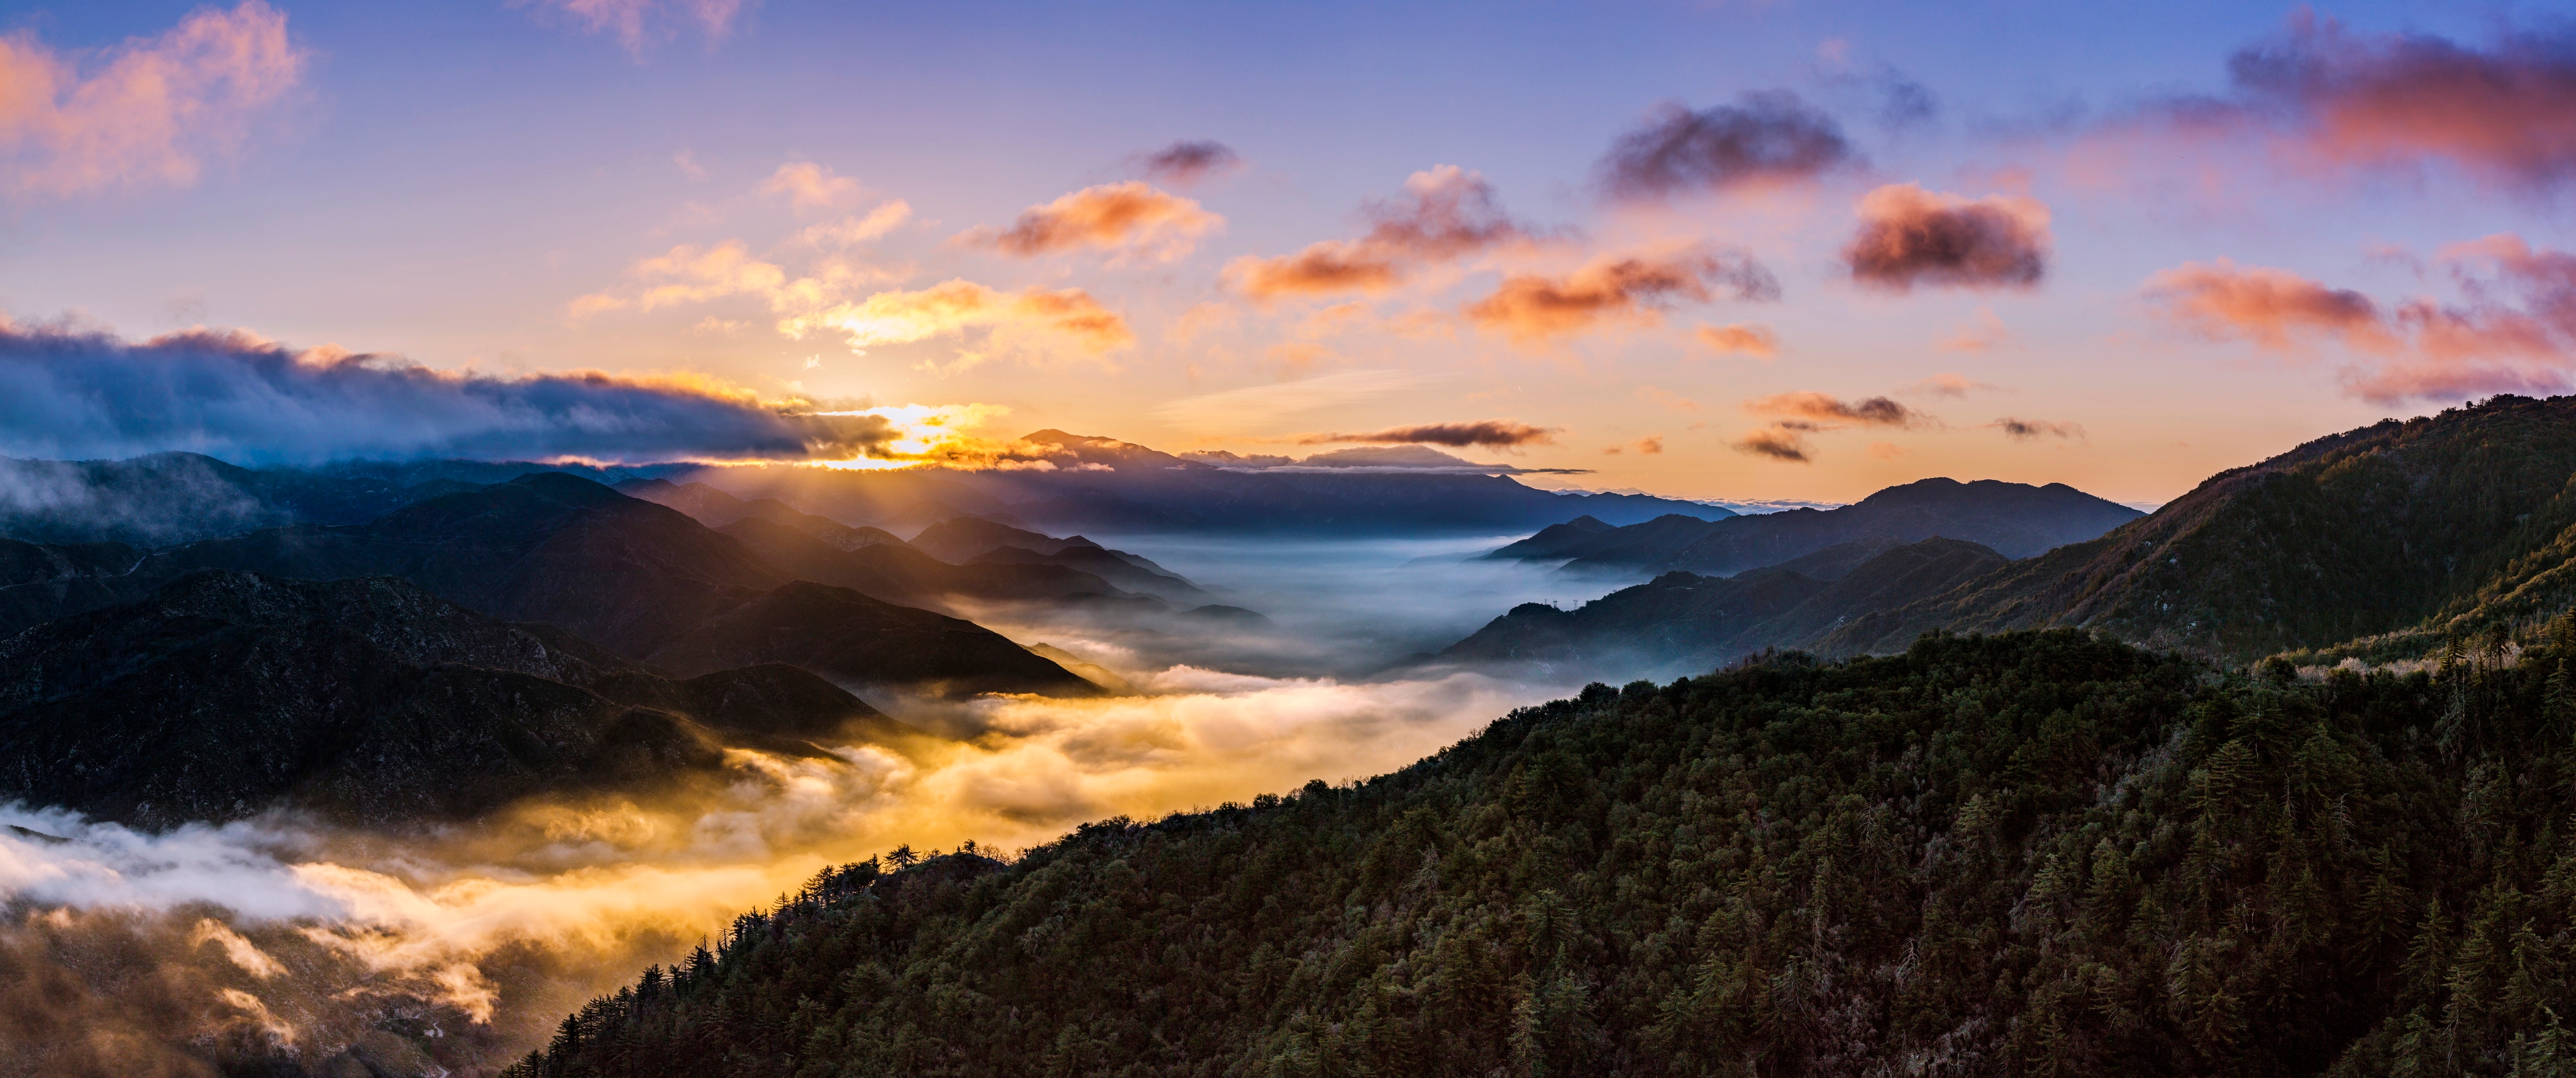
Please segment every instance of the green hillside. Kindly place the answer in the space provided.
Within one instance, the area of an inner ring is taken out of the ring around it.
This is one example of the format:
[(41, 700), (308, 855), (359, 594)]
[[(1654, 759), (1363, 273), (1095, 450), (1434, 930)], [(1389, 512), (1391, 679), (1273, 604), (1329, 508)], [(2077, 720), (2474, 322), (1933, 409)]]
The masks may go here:
[(1814, 644), (1830, 655), (1901, 650), (1924, 630), (1984, 631), (2055, 626), (2091, 627), (2151, 647), (2169, 647), (2240, 662), (2280, 652), (2332, 648), (2366, 638), (2385, 638), (2308, 659), (2362, 652), (2379, 659), (2420, 655), (2499, 622), (2525, 629), (2576, 602), (2576, 487), (2576, 399), (2500, 396), (2480, 404), (2402, 422), (2392, 420), (2312, 442), (2262, 463), (2221, 473), (2156, 513), (2095, 539), (2013, 564), (1944, 595), (1848, 622)]
[(1516, 712), (1441, 754), (1390, 776), (1149, 823), (1106, 820), (1006, 864), (968, 852), (843, 867), (774, 910), (742, 917), (718, 947), (583, 1008), (516, 1075), (1018, 1075), (2565, 1074), (2576, 1058), (2565, 1021), (2576, 1020), (2576, 699), (2560, 648), (2476, 652), (2436, 675), (2350, 674), (2299, 684), (2277, 663), (2259, 680), (2069, 631), (1924, 639), (1900, 655), (1830, 665), (1794, 656), (1662, 686), (1642, 682)]

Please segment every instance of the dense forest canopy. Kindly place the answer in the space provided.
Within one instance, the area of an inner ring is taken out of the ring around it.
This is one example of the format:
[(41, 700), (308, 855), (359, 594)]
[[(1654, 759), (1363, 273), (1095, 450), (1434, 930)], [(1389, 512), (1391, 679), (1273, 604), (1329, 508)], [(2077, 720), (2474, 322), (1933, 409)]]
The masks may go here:
[(2285, 662), (2242, 674), (2068, 630), (1925, 638), (1901, 655), (1833, 663), (1780, 654), (1708, 677), (1607, 688), (1519, 712), (1394, 775), (1146, 823), (1106, 820), (1006, 863), (971, 851), (843, 866), (769, 911), (743, 916), (720, 944), (584, 1008), (513, 1075), (1024, 1075), (2561, 1074), (2576, 1066), (2575, 956), (2576, 624), (2562, 618), (2545, 641), (2484, 637), (2435, 670), (2299, 679)]

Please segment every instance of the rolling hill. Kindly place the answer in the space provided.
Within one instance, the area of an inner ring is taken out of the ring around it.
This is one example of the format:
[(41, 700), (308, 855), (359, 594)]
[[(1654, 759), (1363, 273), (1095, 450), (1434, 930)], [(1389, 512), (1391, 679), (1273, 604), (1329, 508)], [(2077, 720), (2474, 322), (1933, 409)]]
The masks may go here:
[(2576, 944), (2571, 888), (2576, 750), (2550, 686), (2572, 656), (2547, 648), (2446, 673), (2260, 679), (2070, 631), (1924, 639), (1897, 656), (1830, 664), (1793, 656), (1661, 685), (1642, 682), (1514, 712), (1457, 745), (1393, 774), (1150, 821), (1106, 819), (1006, 863), (969, 851), (830, 868), (776, 907), (744, 914), (720, 941), (579, 1009), (511, 1077), (662, 1072), (776, 1078), (805, 1074), (2327, 1075), (2564, 1073), (2576, 1058), (2562, 1011)]
[(606, 789), (641, 792), (687, 772), (714, 772), (725, 744), (811, 754), (822, 744), (895, 743), (921, 735), (817, 677), (788, 665), (751, 665), (673, 681), (546, 625), (507, 624), (472, 612), (406, 581), (381, 577), (318, 582), (208, 569), (174, 579), (145, 600), (46, 623), (0, 643), (0, 794), (148, 827), (229, 820), (285, 803), (367, 823), (403, 825), (469, 816), (533, 795)]
[(1853, 621), (1819, 639), (1820, 648), (1834, 654), (1899, 651), (1925, 630), (1985, 631), (2044, 626), (2081, 626), (2152, 647), (2181, 649), (2239, 662), (2284, 651), (2308, 653), (2303, 662), (2410, 657), (2440, 649), (2446, 640), (2499, 624), (2521, 633), (2576, 601), (2576, 398), (2503, 397), (2402, 422), (2391, 420), (2308, 443), (2269, 460), (2214, 476), (2156, 513), (2094, 539), (2013, 564), (1946, 594)]
[[(418, 501), (363, 525), (286, 527), (152, 551), (120, 576), (85, 575), (77, 566), (111, 564), (120, 556), (112, 550), (21, 552), (15, 557), (38, 579), (0, 594), (0, 613), (17, 619), (0, 627), (8, 631), (115, 602), (133, 601), (186, 572), (214, 567), (313, 580), (395, 575), (491, 618), (551, 624), (632, 660), (646, 661), (723, 617), (734, 626), (797, 574), (675, 510), (624, 496), (598, 483), (559, 473), (538, 473)], [(851, 633), (901, 633), (910, 625), (927, 634), (922, 647), (882, 649), (876, 654), (922, 658), (923, 668), (881, 667), (850, 683), (871, 686), (937, 684), (963, 692), (983, 691), (972, 676), (933, 654), (966, 634), (981, 633), (980, 655), (1017, 648), (996, 634), (947, 618), (926, 621), (868, 606), (838, 608), (867, 621), (847, 627)], [(876, 547), (847, 552), (789, 528), (751, 517), (733, 526), (764, 526), (836, 558), (863, 556)], [(1017, 658), (992, 684), (1012, 691), (1043, 691)], [(1090, 693), (1090, 683), (1058, 668), (1053, 682), (1068, 691)], [(978, 574), (1067, 574), (1054, 567), (995, 567)], [(744, 662), (788, 661), (736, 652)]]

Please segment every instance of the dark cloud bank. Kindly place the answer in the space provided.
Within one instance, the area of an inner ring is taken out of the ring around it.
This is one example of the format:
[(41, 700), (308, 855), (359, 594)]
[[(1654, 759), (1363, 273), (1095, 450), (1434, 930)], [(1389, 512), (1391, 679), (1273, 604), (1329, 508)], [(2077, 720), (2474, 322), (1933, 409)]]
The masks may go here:
[(499, 377), (441, 372), (384, 356), (299, 353), (244, 333), (193, 331), (133, 342), (105, 333), (0, 325), (0, 456), (76, 459), (121, 458), (172, 450), (204, 453), (242, 464), (306, 464), (365, 459), (578, 459), (605, 462), (836, 459), (868, 454), (890, 438), (882, 417), (805, 414), (700, 388), (591, 373)]

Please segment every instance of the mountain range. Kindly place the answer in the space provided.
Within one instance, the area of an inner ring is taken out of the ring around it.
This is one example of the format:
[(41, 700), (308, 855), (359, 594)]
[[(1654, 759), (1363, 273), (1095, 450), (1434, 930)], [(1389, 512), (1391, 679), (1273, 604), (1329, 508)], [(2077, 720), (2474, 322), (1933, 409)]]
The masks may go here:
[[(796, 634), (810, 630), (819, 608), (840, 616), (832, 675), (853, 687), (943, 688), (960, 692), (1096, 692), (1092, 684), (972, 622), (861, 595), (817, 608), (795, 569), (772, 564), (738, 538), (709, 529), (683, 514), (563, 473), (530, 473), (506, 482), (431, 496), (361, 525), (294, 525), (142, 552), (113, 547), (21, 549), (6, 562), (22, 573), (0, 591), (1, 632), (107, 605), (134, 601), (173, 578), (198, 569), (227, 569), (314, 580), (395, 575), (489, 617), (550, 624), (635, 662), (703, 667), (705, 655), (721, 653), (751, 664), (813, 655)], [(848, 552), (755, 517), (733, 525), (767, 525), (835, 558), (859, 557), (875, 547)], [(974, 578), (1072, 572), (1052, 567), (1007, 566), (954, 573)], [(1113, 591), (1094, 577), (1065, 582), (1061, 592)], [(903, 547), (890, 547), (924, 563), (940, 564)], [(787, 618), (763, 630), (759, 618)], [(745, 649), (770, 641), (771, 654)]]
[(1035, 530), (1117, 535), (1169, 532), (1206, 532), (1273, 535), (1484, 535), (1530, 530), (1580, 514), (1628, 524), (1671, 513), (1718, 519), (1735, 515), (1723, 507), (1636, 494), (1553, 492), (1524, 485), (1507, 465), (1478, 466), (1454, 457), (1437, 466), (1333, 467), (1287, 469), (1231, 465), (1220, 458), (1183, 457), (1127, 442), (1049, 429), (1033, 432), (1012, 443), (1041, 455), (1048, 468), (980, 469), (925, 468), (877, 471), (774, 467), (709, 467), (667, 476), (674, 482), (699, 481), (747, 500), (774, 498), (838, 520), (868, 524), (901, 533), (945, 519), (973, 515)]
[(1678, 570), (1720, 576), (1779, 563), (1838, 544), (1877, 536), (1908, 542), (1939, 536), (1975, 543), (2017, 560), (2066, 544), (2091, 539), (2145, 514), (2061, 484), (2035, 486), (1984, 479), (1966, 483), (1944, 478), (1930, 478), (1883, 489), (1852, 505), (1823, 510), (1807, 508), (1713, 520), (1674, 514), (1618, 528), (1588, 515), (1557, 524), (1487, 555), (1497, 559), (1564, 560), (1569, 571), (1658, 574)]
[(1925, 631), (1994, 631), (2022, 627), (2071, 626), (2237, 662), (2288, 652), (2303, 663), (2414, 658), (2495, 626), (2520, 635), (2576, 599), (2576, 398), (2503, 397), (2402, 422), (2393, 420), (2316, 440), (2257, 464), (2220, 473), (2143, 520), (1996, 571), (1943, 594), (1853, 620), (1814, 641), (1829, 655), (1899, 650)]
[(1798, 646), (1851, 619), (1934, 595), (2007, 564), (2009, 560), (1979, 544), (1937, 537), (1906, 544), (1875, 536), (1829, 547), (1783, 563), (1720, 578), (1676, 570), (1569, 610), (1539, 603), (1522, 604), (1435, 656), (1436, 660), (1564, 671), (1568, 675), (1596, 677), (1669, 676), (1706, 670), (1766, 648)]

